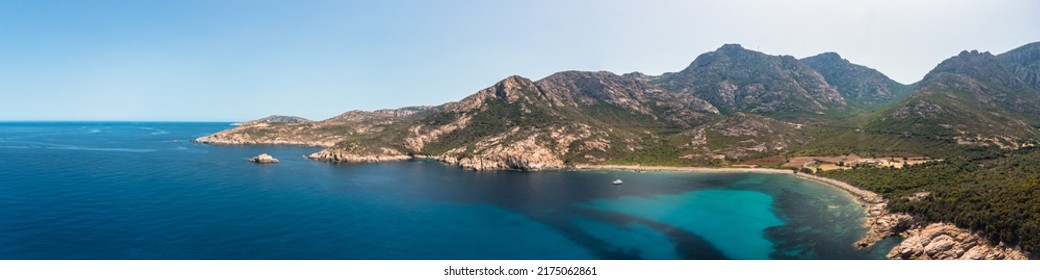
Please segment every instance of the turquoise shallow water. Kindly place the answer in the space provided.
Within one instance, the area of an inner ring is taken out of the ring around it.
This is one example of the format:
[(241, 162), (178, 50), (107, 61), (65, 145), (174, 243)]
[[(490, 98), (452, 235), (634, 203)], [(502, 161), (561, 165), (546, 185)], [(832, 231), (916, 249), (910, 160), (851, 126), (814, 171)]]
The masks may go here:
[[(862, 209), (840, 190), (786, 175), (608, 171), (472, 172), (430, 161), (415, 161), (357, 165), (316, 162), (300, 157), (318, 148), (282, 146), (214, 146), (192, 143), (188, 140), (230, 127), (228, 123), (0, 123), (0, 259), (846, 259), (879, 258), (890, 243), (871, 251), (857, 251), (850, 246), (866, 231), (861, 225)], [(265, 151), (282, 160), (280, 164), (261, 166), (244, 160)], [(609, 183), (618, 177), (626, 182), (620, 188)]]
[(604, 199), (591, 201), (587, 207), (598, 210), (624, 214), (664, 223), (697, 235), (713, 245), (728, 257), (739, 259), (769, 259), (773, 244), (764, 236), (767, 228), (785, 225), (772, 211), (772, 197), (764, 193), (752, 191), (732, 190), (700, 190), (681, 194), (644, 197), (624, 197), (610, 200)]

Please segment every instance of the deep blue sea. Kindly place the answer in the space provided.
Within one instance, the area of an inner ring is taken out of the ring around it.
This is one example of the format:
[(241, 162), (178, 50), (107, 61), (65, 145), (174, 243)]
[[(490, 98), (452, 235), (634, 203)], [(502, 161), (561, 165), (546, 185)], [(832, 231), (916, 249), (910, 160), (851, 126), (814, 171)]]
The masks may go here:
[[(194, 138), (232, 127), (229, 123), (0, 122), (0, 259), (876, 259), (894, 245), (891, 239), (867, 252), (851, 247), (864, 233), (862, 207), (840, 190), (787, 175), (609, 171), (473, 172), (427, 160), (372, 164), (331, 164), (302, 158), (319, 148), (287, 146), (213, 146), (189, 142)], [(281, 159), (280, 164), (258, 165), (245, 160), (263, 152)], [(611, 185), (613, 179), (625, 180), (622, 186)]]

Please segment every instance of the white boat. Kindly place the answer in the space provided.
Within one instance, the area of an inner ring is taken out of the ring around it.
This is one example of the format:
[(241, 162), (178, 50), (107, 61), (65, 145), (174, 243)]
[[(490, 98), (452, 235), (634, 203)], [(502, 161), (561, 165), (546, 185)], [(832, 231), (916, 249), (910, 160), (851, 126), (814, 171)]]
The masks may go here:
[(624, 182), (622, 180), (618, 179), (617, 179), (612, 182), (613, 185), (620, 185)]

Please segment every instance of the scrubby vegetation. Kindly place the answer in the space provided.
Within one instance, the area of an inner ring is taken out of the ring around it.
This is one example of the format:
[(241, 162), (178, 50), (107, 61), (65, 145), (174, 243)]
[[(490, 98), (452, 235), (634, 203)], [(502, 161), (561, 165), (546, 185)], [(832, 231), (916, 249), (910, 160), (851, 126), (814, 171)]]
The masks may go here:
[(1040, 171), (1040, 149), (1026, 149), (1010, 153), (998, 150), (972, 150), (965, 155), (949, 158), (944, 161), (917, 165), (901, 169), (868, 167), (824, 172), (820, 175), (842, 180), (878, 193), (889, 199), (890, 210), (909, 213), (931, 221), (944, 221), (951, 222), (961, 227), (980, 231), (993, 241), (1018, 245), (1035, 258), (1040, 254)]

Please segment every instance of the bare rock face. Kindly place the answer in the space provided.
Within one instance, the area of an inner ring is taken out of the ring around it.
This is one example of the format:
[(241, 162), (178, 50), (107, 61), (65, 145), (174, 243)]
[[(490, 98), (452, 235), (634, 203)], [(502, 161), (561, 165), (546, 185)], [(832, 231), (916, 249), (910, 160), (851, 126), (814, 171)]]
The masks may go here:
[(404, 146), (413, 151), (422, 151), (426, 144), (438, 140), (442, 136), (458, 130), (466, 128), (472, 117), (470, 116), (463, 116), (450, 123), (435, 127), (425, 127), (421, 125), (414, 126), (409, 129), (410, 136), (404, 139)]
[(660, 90), (646, 82), (633, 78), (628, 78), (604, 71), (596, 72), (566, 71), (552, 74), (536, 83), (548, 100), (558, 106), (569, 106), (590, 105), (602, 101), (619, 107), (649, 115), (653, 113), (647, 101), (649, 96), (660, 95)]
[(260, 164), (270, 164), (277, 163), (280, 161), (279, 160), (265, 153), (263, 153), (255, 157), (249, 159), (250, 162), (252, 162)]
[(535, 136), (526, 139), (508, 144), (500, 143), (482, 143), (477, 145), (479, 149), (470, 155), (466, 155), (466, 149), (460, 148), (449, 151), (440, 157), (441, 161), (467, 169), (476, 170), (517, 170), (532, 171), (563, 168), (566, 164), (551, 149), (537, 143)]
[(371, 153), (363, 154), (355, 153), (340, 149), (336, 149), (325, 149), (310, 155), (307, 157), (313, 160), (318, 160), (332, 162), (364, 163), (408, 160), (414, 157), (389, 149), (385, 149), (380, 153)]
[(1002, 244), (991, 244), (986, 239), (979, 235), (946, 223), (934, 223), (926, 226), (913, 228), (903, 233), (906, 238), (903, 242), (889, 252), (888, 257), (892, 259), (929, 260), (1000, 260), (1006, 259), (1015, 260), (1024, 260), (1028, 258), (1020, 251)]
[(885, 209), (886, 203), (874, 204), (868, 207), (867, 214), (868, 218), (866, 224), (870, 227), (866, 236), (855, 243), (855, 247), (860, 248), (866, 248), (887, 237), (896, 235), (906, 229), (912, 224), (913, 220), (911, 216), (903, 213), (888, 213)]

